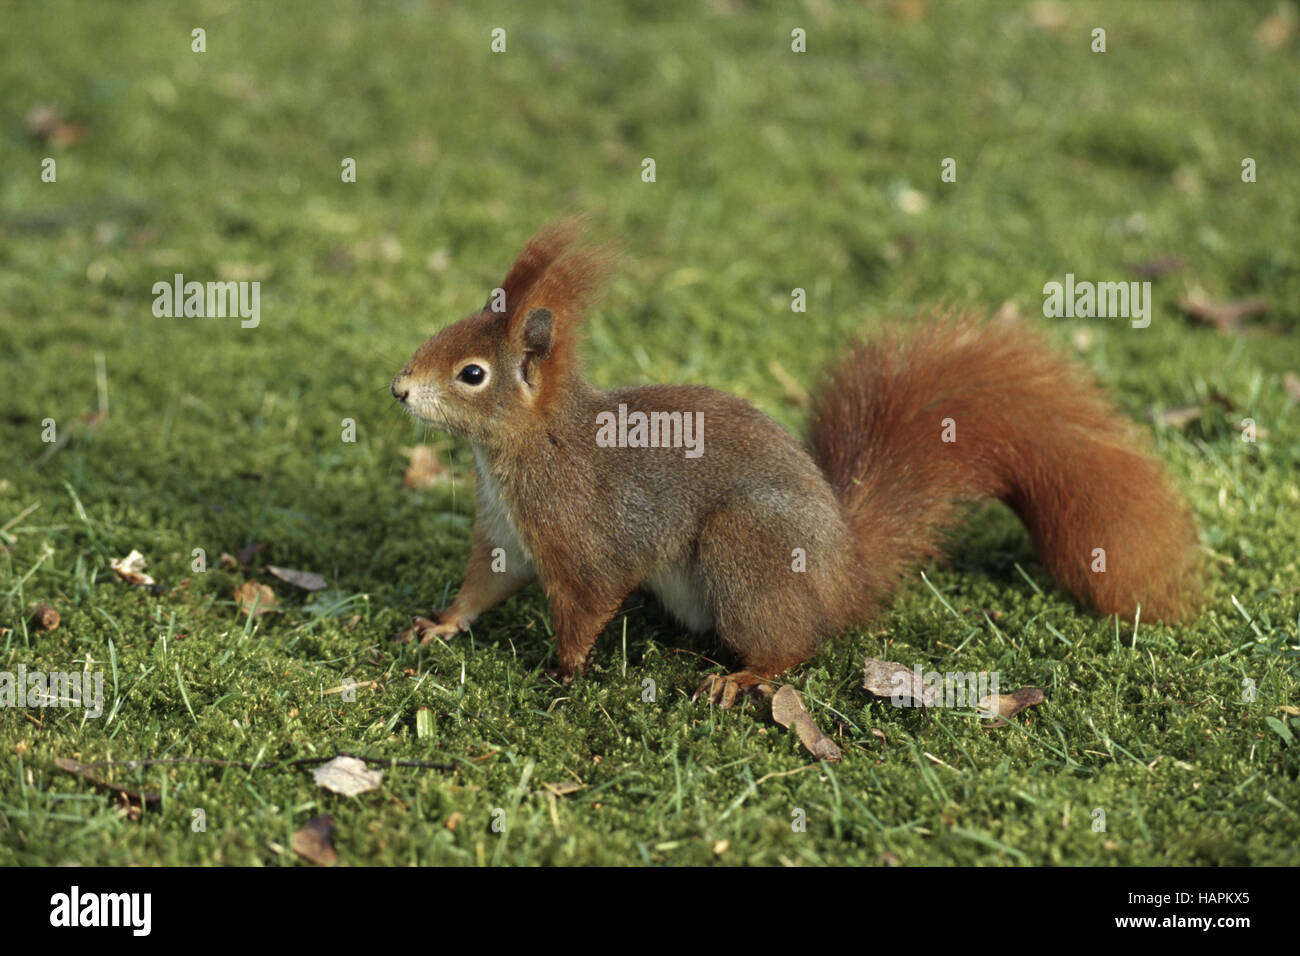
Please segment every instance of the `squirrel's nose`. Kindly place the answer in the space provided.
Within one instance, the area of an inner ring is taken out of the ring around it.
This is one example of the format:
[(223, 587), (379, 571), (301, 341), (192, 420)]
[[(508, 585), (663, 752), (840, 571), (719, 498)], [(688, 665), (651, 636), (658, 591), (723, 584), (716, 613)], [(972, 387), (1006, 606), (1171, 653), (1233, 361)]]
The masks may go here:
[(390, 386), (390, 390), (395, 398), (399, 401), (405, 402), (410, 393), (410, 388), (403, 383), (401, 383), (400, 376), (393, 380)]

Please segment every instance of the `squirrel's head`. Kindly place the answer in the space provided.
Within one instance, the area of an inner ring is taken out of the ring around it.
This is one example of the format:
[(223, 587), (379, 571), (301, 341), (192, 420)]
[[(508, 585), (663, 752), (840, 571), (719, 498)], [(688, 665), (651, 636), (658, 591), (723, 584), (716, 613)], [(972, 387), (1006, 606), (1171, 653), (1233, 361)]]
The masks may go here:
[(390, 384), (392, 393), (412, 414), (434, 427), (481, 444), (504, 442), (542, 422), (576, 375), (576, 340), (578, 327), (613, 258), (608, 247), (573, 248), (583, 232), (581, 220), (569, 219), (549, 225), (528, 242), (500, 287), (492, 292), (482, 310), (446, 327), (423, 343)]

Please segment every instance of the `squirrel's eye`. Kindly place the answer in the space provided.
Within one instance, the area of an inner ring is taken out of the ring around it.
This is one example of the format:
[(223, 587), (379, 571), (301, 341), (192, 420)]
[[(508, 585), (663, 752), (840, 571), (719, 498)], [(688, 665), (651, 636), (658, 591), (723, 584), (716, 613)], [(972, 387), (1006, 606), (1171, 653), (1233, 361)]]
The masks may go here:
[(472, 386), (477, 386), (482, 384), (486, 377), (486, 372), (481, 366), (474, 364), (469, 364), (462, 368), (457, 376), (458, 380)]

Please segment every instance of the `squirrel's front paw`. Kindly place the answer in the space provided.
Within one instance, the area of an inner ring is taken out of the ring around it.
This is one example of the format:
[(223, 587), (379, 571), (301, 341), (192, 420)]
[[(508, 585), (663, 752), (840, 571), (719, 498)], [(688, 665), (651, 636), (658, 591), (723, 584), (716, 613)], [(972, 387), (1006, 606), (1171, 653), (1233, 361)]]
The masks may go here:
[(436, 637), (448, 637), (453, 636), (460, 631), (468, 628), (468, 622), (461, 618), (454, 618), (449, 616), (444, 612), (434, 611), (435, 619), (417, 616), (412, 619), (415, 632), (419, 637), (422, 645), (427, 643)]
[(563, 686), (569, 686), (572, 682), (575, 676), (573, 670), (567, 670), (558, 666), (545, 668), (545, 673), (553, 680)]

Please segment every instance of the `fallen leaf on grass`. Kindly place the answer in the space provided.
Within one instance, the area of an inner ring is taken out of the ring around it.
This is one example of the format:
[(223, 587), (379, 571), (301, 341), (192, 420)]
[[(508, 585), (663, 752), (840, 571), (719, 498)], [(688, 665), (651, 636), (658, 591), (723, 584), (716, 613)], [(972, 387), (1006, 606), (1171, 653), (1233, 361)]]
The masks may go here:
[(820, 730), (804, 707), (801, 697), (793, 686), (788, 684), (783, 686), (772, 696), (772, 716), (777, 723), (786, 728), (794, 727), (802, 744), (815, 756), (822, 760), (835, 761), (842, 759), (842, 753), (833, 741)]
[(787, 371), (783, 365), (775, 360), (770, 360), (768, 367), (770, 372), (775, 377), (782, 388), (787, 398), (792, 404), (801, 409), (806, 408), (810, 405), (810, 399), (806, 389)]
[(283, 568), (269, 565), (265, 568), (274, 576), (298, 587), (310, 591), (317, 591), (322, 590), (328, 585), (323, 576), (317, 573)]
[(33, 606), (31, 622), (33, 629), (40, 631), (51, 631), (57, 629), (61, 620), (60, 616), (56, 609), (44, 603)]
[(863, 687), (875, 696), (891, 698), (896, 706), (929, 706), (944, 693), (942, 687), (924, 682), (917, 683), (913, 669), (900, 663), (871, 658), (864, 660)]
[(134, 549), (125, 557), (111, 560), (111, 566), (121, 580), (129, 584), (140, 586), (150, 586), (155, 584), (154, 578), (142, 572), (145, 565), (145, 558), (141, 553)]
[(1274, 50), (1284, 46), (1294, 33), (1296, 22), (1296, 14), (1288, 7), (1280, 3), (1272, 13), (1259, 24), (1254, 33), (1254, 42), (1264, 49)]
[(24, 125), (27, 132), (30, 136), (40, 139), (46, 139), (62, 120), (61, 113), (56, 106), (49, 104), (38, 104), (29, 109), (25, 117)]
[(1217, 303), (1198, 296), (1189, 296), (1179, 300), (1177, 304), (1188, 316), (1221, 332), (1232, 333), (1239, 331), (1241, 322), (1246, 318), (1268, 312), (1271, 306), (1269, 300), (1262, 298)]
[(1181, 257), (1172, 255), (1141, 262), (1135, 262), (1127, 264), (1128, 269), (1142, 278), (1150, 280), (1157, 279), (1164, 275), (1181, 269), (1185, 263)]
[(88, 432), (94, 432), (107, 418), (109, 414), (105, 411), (88, 411), (82, 413), (80, 417), (85, 424)]
[(234, 597), (239, 604), (241, 613), (246, 614), (255, 611), (257, 616), (268, 613), (278, 612), (277, 601), (275, 594), (269, 587), (252, 580), (248, 580), (239, 588), (234, 591)]
[(315, 769), (313, 775), (315, 782), (323, 788), (345, 796), (353, 796), (376, 789), (381, 783), (383, 776), (383, 770), (370, 770), (363, 761), (353, 757), (339, 756)]
[(1037, 0), (1029, 5), (1028, 10), (1030, 23), (1037, 29), (1049, 32), (1058, 31), (1068, 26), (1070, 21), (1069, 11), (1065, 4), (1057, 0)]
[(354, 692), (358, 688), (365, 687), (375, 691), (380, 684), (375, 680), (361, 682), (351, 681), (348, 683), (324, 690), (321, 695), (328, 695), (338, 693), (342, 693), (350, 691)]
[(1235, 424), (1236, 430), (1250, 436), (1247, 440), (1265, 440), (1269, 438), (1269, 431), (1248, 419), (1243, 419), (1242, 421)]
[[(1153, 409), (1150, 414), (1151, 420), (1158, 424), (1181, 430), (1193, 422), (1215, 415), (1221, 419), (1223, 416), (1221, 412), (1217, 412), (1215, 406), (1229, 413), (1236, 412), (1236, 405), (1233, 400), (1213, 389), (1201, 403), (1165, 409), (1159, 412)], [(1259, 435), (1258, 428), (1255, 434)]]
[(1300, 376), (1293, 372), (1286, 372), (1283, 377), (1283, 384), (1285, 392), (1293, 399), (1300, 400)]
[(434, 451), (430, 446), (418, 445), (411, 448), (401, 449), (401, 453), (409, 458), (409, 465), (403, 477), (403, 483), (412, 488), (425, 488), (436, 484), (444, 474), (446, 470), (438, 460)]
[(316, 865), (330, 865), (338, 861), (338, 855), (330, 840), (333, 823), (330, 815), (320, 815), (308, 821), (305, 826), (292, 834), (291, 843), (292, 848), (299, 856)]
[(1201, 405), (1190, 405), (1167, 409), (1157, 413), (1153, 411), (1152, 416), (1153, 421), (1164, 426), (1181, 430), (1191, 423), (1200, 419), (1205, 411), (1205, 407)]
[(542, 786), (548, 792), (557, 796), (563, 796), (583, 790), (586, 785), (575, 781), (562, 781), (555, 783), (543, 783)]
[(85, 123), (66, 121), (58, 107), (50, 104), (38, 104), (29, 110), (25, 118), (26, 131), (34, 138), (51, 145), (60, 146), (71, 146), (81, 142), (88, 136), (89, 128)]
[(237, 555), (239, 564), (243, 567), (248, 567), (251, 563), (254, 557), (269, 545), (265, 542), (257, 542), (248, 545), (238, 551)]
[(1014, 716), (1029, 707), (1043, 703), (1045, 696), (1040, 688), (1024, 687), (1009, 694), (989, 695), (980, 700), (978, 706), (983, 715), (991, 715), (995, 713), (999, 716), (988, 724), (986, 729), (993, 729), (1006, 726), (1010, 717)]
[(146, 790), (138, 791), (102, 780), (93, 774), (93, 768), (69, 758), (54, 758), (54, 765), (65, 772), (78, 776), (95, 787), (112, 792), (122, 807), (126, 810), (128, 818), (133, 822), (137, 822), (141, 819), (144, 805), (159, 803), (161, 799), (160, 794)]
[(236, 558), (228, 553), (222, 552), (219, 557), (219, 567), (224, 571), (231, 572), (239, 570), (240, 564)]
[(1283, 741), (1288, 747), (1293, 745), (1295, 739), (1293, 734), (1289, 727), (1282, 721), (1275, 717), (1270, 716), (1266, 716), (1264, 720), (1267, 726), (1275, 732)]

